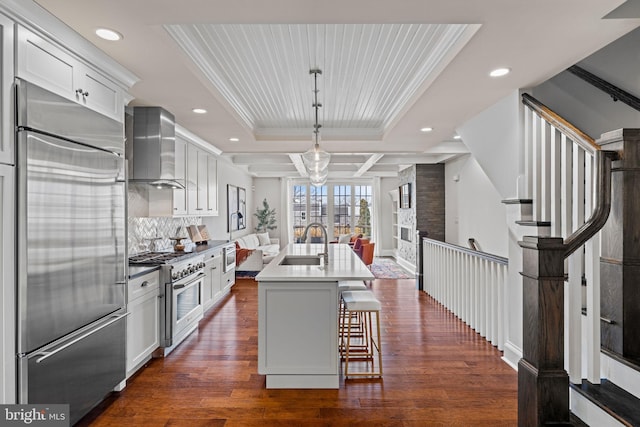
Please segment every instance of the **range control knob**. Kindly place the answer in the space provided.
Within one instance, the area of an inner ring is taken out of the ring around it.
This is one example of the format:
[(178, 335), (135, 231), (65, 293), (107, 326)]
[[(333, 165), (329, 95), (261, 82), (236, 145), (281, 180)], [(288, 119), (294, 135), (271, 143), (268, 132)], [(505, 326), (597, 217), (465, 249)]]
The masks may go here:
[(178, 279), (179, 275), (179, 273), (177, 272), (173, 272), (172, 275), (172, 279), (174, 280)]

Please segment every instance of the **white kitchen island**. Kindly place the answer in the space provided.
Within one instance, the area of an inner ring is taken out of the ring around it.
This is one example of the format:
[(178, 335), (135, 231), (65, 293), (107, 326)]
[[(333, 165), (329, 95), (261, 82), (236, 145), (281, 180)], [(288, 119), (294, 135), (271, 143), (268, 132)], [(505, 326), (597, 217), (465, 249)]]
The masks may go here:
[(338, 317), (338, 280), (370, 280), (375, 277), (348, 245), (329, 244), (329, 265), (282, 265), (283, 262), (301, 263), (325, 250), (323, 244), (289, 244), (257, 275), (259, 299), (258, 320), (258, 372), (266, 376), (266, 388), (339, 388)]

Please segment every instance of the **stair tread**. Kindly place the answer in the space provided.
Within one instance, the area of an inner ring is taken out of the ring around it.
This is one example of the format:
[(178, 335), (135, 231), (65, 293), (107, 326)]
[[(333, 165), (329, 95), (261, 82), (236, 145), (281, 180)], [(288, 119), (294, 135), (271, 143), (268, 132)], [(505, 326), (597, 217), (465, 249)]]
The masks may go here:
[(504, 204), (533, 204), (533, 200), (531, 199), (506, 199), (501, 201)]
[(570, 422), (571, 426), (576, 427), (589, 427), (588, 424), (584, 423), (580, 418), (575, 415), (576, 414), (571, 413), (570, 416)]
[(626, 425), (633, 426), (640, 426), (640, 400), (608, 380), (602, 379), (601, 384), (597, 385), (584, 380), (580, 385), (571, 383), (571, 387), (579, 393), (583, 395), (606, 412)]
[(525, 226), (544, 227), (548, 227), (552, 224), (548, 221), (543, 221), (527, 220), (523, 220), (521, 221), (515, 221), (516, 223), (517, 224)]

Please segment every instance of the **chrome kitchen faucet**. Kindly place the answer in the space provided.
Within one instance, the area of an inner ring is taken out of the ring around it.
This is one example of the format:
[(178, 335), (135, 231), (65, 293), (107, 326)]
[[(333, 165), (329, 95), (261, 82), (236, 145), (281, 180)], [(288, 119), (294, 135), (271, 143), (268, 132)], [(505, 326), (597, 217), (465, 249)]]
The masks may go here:
[(324, 237), (324, 253), (320, 253), (317, 255), (323, 255), (325, 265), (328, 265), (329, 262), (328, 257), (328, 234), (326, 229), (322, 223), (314, 222), (307, 225), (302, 236), (305, 243), (307, 239), (308, 230), (313, 226), (317, 226), (322, 230)]

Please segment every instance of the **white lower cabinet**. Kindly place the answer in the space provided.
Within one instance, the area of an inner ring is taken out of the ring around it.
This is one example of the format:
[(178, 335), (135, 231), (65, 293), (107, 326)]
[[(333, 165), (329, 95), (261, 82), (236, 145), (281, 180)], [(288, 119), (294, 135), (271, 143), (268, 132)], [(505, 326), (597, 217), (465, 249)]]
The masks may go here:
[(127, 305), (129, 313), (127, 320), (127, 347), (126, 352), (127, 356), (126, 369), (128, 378), (150, 359), (153, 352), (159, 345), (159, 274), (157, 270), (153, 272), (130, 280), (128, 286)]
[(223, 255), (222, 248), (208, 252), (205, 256), (205, 267), (206, 277), (203, 286), (203, 293), (202, 300), (205, 311), (215, 305), (222, 297), (228, 293), (231, 287), (235, 282), (235, 269), (225, 272), (223, 266)]
[(15, 283), (16, 279), (15, 270), (15, 249), (14, 245), (16, 225), (15, 210), (15, 180), (16, 168), (8, 165), (0, 164), (0, 403), (8, 404), (16, 402), (16, 361), (15, 357), (16, 351), (15, 345), (16, 337), (15, 310), (16, 304)]
[(222, 292), (225, 293), (230, 290), (230, 289), (233, 285), (235, 282), (235, 268), (223, 273), (222, 280), (222, 288), (223, 286)]
[(203, 291), (203, 305), (205, 311), (214, 305), (221, 295), (222, 256), (222, 250), (215, 250), (205, 256), (205, 271), (207, 275), (204, 282)]

